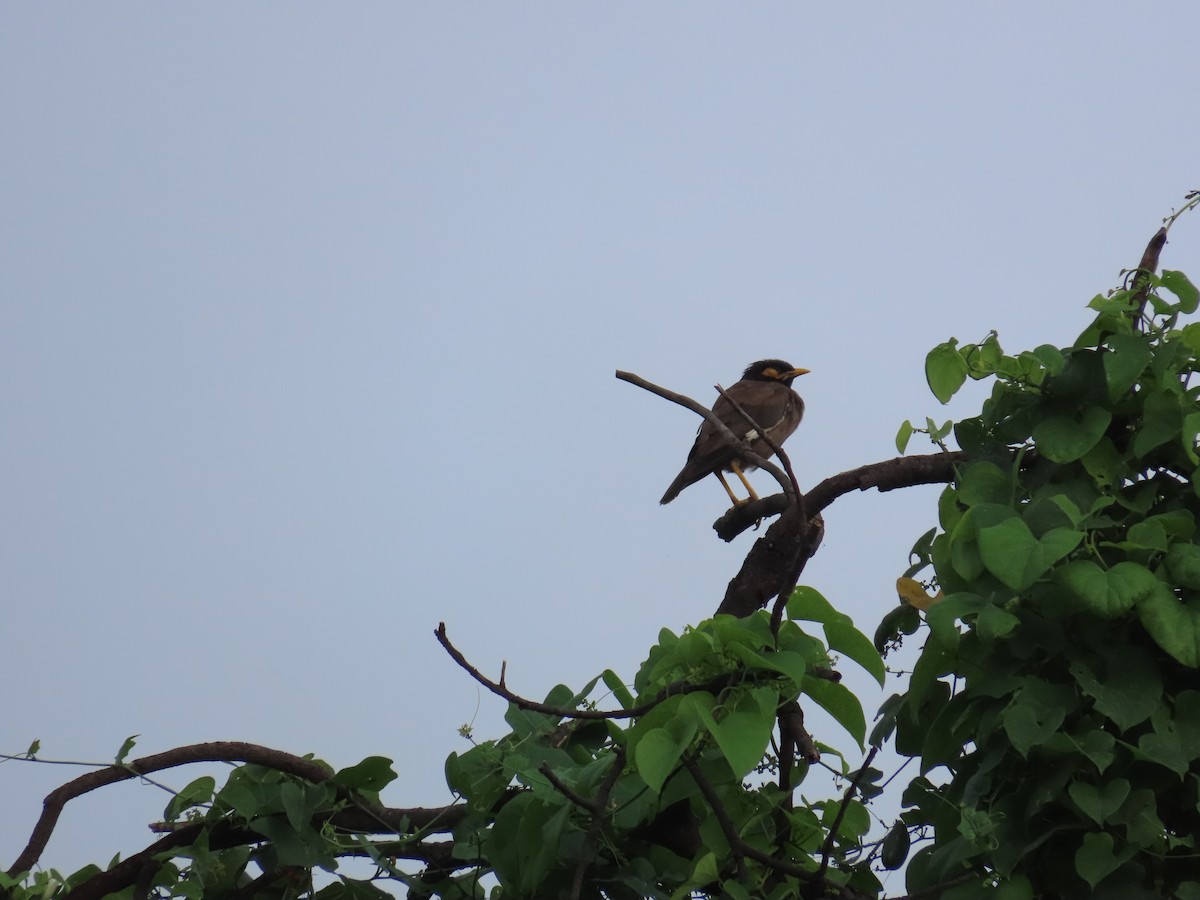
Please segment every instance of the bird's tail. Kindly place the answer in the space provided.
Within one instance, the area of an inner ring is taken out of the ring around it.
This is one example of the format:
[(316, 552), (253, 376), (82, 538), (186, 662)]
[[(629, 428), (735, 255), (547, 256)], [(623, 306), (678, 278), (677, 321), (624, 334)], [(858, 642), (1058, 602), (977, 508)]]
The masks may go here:
[(666, 505), (676, 498), (684, 488), (688, 487), (693, 481), (688, 479), (687, 473), (681, 472), (669, 487), (660, 500), (660, 505)]

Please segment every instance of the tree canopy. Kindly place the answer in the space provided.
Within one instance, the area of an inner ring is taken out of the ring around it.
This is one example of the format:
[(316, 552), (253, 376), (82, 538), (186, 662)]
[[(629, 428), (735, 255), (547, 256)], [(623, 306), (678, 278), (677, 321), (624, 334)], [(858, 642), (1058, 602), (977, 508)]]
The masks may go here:
[[(802, 491), (781, 448), (778, 465), (757, 459), (780, 483), (781, 493), (732, 510), (713, 526), (726, 541), (771, 516), (711, 617), (677, 633), (664, 629), (633, 676), (607, 669), (582, 686), (555, 685), (541, 701), (513, 694), (501, 673), (482, 673), (439, 624), (434, 636), (465, 672), (507, 704), (507, 735), (479, 739), (446, 761), (445, 778), (454, 802), (439, 808), (384, 807), (379, 794), (395, 777), (391, 759), (376, 755), (339, 772), (317, 759), (248, 744), (204, 743), (132, 760), (128, 741), (113, 764), (69, 781), (50, 795), (25, 849), (0, 877), (0, 894), (12, 900), (105, 897), (318, 897), (322, 900), (387, 897), (498, 898), (876, 898), (884, 895), (881, 873), (905, 868), (907, 898), (1200, 897), (1200, 494), (1196, 486), (1200, 424), (1200, 322), (1183, 321), (1200, 306), (1200, 294), (1185, 275), (1157, 265), (1176, 212), (1119, 287), (1090, 301), (1091, 318), (1073, 344), (1007, 352), (994, 332), (973, 343), (950, 338), (929, 352), (925, 370), (934, 397), (945, 403), (970, 379), (992, 384), (978, 414), (945, 424), (903, 425), (896, 440), (902, 455), (915, 431), (926, 432), (936, 452), (887, 460), (840, 473)], [(900, 601), (869, 639), (834, 603), (799, 580), (824, 535), (821, 511), (849, 491), (896, 488), (943, 482), (935, 528), (915, 540), (908, 571), (898, 572)], [(237, 762), (223, 784), (204, 774), (172, 797), (155, 829), (162, 836), (133, 854), (67, 875), (42, 866), (42, 854), (65, 803), (92, 790), (188, 763)], [(884, 684), (886, 655), (914, 637), (923, 642), (904, 690), (886, 699), (873, 726), (839, 672), (853, 663)], [(820, 707), (842, 728), (835, 742), (815, 739), (805, 727), (805, 711)], [(916, 762), (891, 778), (874, 761), (884, 745)], [(711, 416), (696, 402), (621, 371), (621, 379)], [(876, 826), (884, 797), (899, 814)], [(837, 772), (833, 783), (810, 778), (819, 765)]]

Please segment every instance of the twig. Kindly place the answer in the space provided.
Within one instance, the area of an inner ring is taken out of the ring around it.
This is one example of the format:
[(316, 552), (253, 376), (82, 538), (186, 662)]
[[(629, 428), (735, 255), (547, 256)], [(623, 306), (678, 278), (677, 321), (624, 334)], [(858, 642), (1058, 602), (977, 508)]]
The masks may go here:
[(684, 680), (674, 682), (663, 689), (650, 700), (633, 708), (607, 711), (563, 707), (551, 705), (529, 699), (515, 693), (503, 685), (490, 679), (467, 661), (465, 657), (450, 641), (446, 633), (445, 623), (439, 623), (434, 635), (453, 660), (478, 682), (493, 693), (524, 709), (556, 717), (580, 720), (604, 720), (634, 718), (644, 715), (670, 697), (695, 692), (718, 692), (729, 684), (738, 673), (730, 673), (712, 678), (705, 682), (697, 683)]
[(767, 854), (742, 839), (714, 787), (694, 760), (687, 760), (685, 765), (711, 808), (725, 837), (741, 867), (741, 857), (749, 858), (764, 865), (781, 874), (798, 878), (810, 883), (821, 883), (824, 895), (851, 900), (859, 900), (868, 896), (852, 888), (827, 881), (823, 876)]
[[(731, 449), (748, 464), (768, 472), (786, 491), (789, 478), (776, 466), (750, 449), (749, 445), (734, 434), (711, 410), (689, 397), (669, 390), (645, 380), (633, 373), (618, 370), (614, 373), (616, 378), (644, 389), (690, 410), (701, 416), (714, 427)], [(754, 421), (742, 411), (748, 422)]]
[(580, 795), (562, 781), (553, 771), (547, 762), (542, 762), (537, 769), (551, 784), (557, 790), (578, 807), (594, 815), (599, 815), (601, 810), (596, 800), (590, 800)]
[(873, 746), (867, 755), (858, 771), (847, 788), (821, 851), (821, 862), (817, 874), (818, 878), (823, 878), (828, 869), (830, 857), (837, 834), (853, 796), (858, 790), (879, 748)]
[(718, 384), (714, 386), (720, 396), (725, 399), (767, 446), (780, 461), (784, 471), (780, 472), (776, 466), (758, 465), (771, 474), (780, 485), (786, 495), (796, 498), (797, 502), (802, 503), (802, 496), (788, 457), (779, 444), (747, 413), (745, 409)]
[(694, 760), (689, 759), (684, 763), (713, 812), (734, 856), (739, 881), (744, 877), (744, 860), (748, 850), (753, 850), (745, 845), (738, 832), (737, 828), (711, 782), (707, 778)]
[(584, 844), (584, 851), (581, 855), (573, 876), (570, 900), (579, 900), (582, 892), (583, 883), (587, 871), (599, 850), (599, 837), (604, 821), (604, 812), (608, 805), (611, 793), (624, 768), (626, 759), (624, 747), (618, 747), (614, 754), (613, 764), (601, 785), (594, 800), (593, 819), (589, 825)]

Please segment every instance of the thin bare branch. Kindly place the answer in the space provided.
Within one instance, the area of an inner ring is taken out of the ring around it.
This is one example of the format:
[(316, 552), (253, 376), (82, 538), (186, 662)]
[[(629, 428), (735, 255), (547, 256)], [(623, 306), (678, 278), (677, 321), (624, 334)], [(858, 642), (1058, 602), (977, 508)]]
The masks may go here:
[(601, 720), (635, 718), (642, 716), (671, 696), (696, 692), (718, 692), (738, 677), (733, 673), (722, 675), (701, 683), (678, 681), (670, 684), (649, 701), (632, 708), (608, 711), (583, 709), (555, 706), (526, 698), (513, 692), (505, 686), (488, 678), (466, 660), (465, 656), (449, 641), (444, 623), (439, 623), (434, 635), (453, 660), (477, 681), (493, 693), (524, 709), (560, 718), (580, 720)]

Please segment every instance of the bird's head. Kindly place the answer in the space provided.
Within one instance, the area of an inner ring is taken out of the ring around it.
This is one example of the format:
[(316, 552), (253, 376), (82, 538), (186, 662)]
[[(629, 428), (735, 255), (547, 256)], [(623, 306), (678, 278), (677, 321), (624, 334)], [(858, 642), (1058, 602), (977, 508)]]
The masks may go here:
[(773, 382), (780, 382), (789, 387), (795, 378), (800, 375), (806, 374), (811, 370), (793, 367), (790, 363), (777, 359), (767, 359), (754, 362), (747, 367), (743, 373), (742, 380)]

